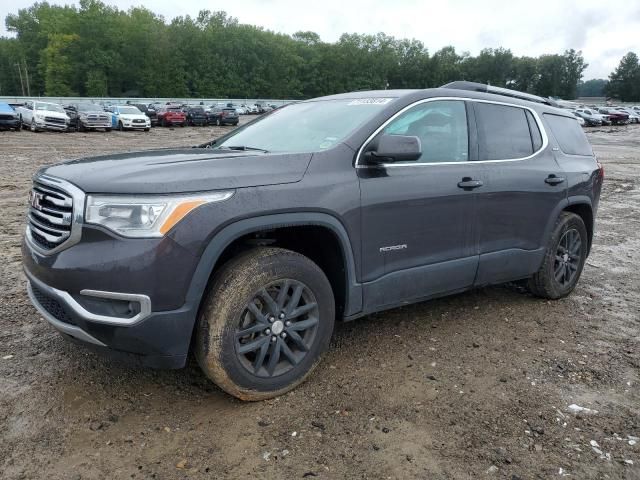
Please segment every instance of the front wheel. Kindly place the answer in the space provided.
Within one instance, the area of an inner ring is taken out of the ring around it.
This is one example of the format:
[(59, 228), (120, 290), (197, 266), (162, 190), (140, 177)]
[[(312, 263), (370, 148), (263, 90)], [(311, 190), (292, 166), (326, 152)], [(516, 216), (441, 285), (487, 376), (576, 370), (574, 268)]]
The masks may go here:
[(122, 132), (123, 130), (124, 132), (124, 127), (122, 122), (120, 120), (118, 123), (118, 130)]
[(256, 401), (275, 397), (290, 391), (304, 381), (318, 363), (322, 354), (327, 350), (333, 330), (335, 313), (334, 297), (329, 281), (321, 269), (308, 258), (295, 252), (279, 248), (257, 248), (240, 255), (226, 264), (216, 276), (198, 322), (195, 345), (196, 359), (207, 377), (228, 393), (243, 400)]
[(36, 119), (32, 119), (30, 127), (30, 130), (33, 132), (37, 132), (37, 126), (35, 120)]
[(558, 218), (546, 249), (542, 264), (538, 271), (528, 280), (528, 289), (535, 295), (543, 298), (556, 299), (564, 297), (572, 292), (579, 279), (586, 260), (589, 239), (585, 225), (581, 217), (573, 213), (563, 212)]

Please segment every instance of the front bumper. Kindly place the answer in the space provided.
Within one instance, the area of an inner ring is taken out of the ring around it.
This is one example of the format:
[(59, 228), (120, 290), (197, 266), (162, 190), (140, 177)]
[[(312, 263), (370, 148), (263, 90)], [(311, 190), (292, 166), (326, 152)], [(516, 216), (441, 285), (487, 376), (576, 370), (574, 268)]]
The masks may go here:
[(23, 242), (23, 263), (28, 282), (28, 291), (31, 302), (48, 323), (65, 336), (107, 353), (141, 365), (162, 368), (179, 368), (185, 365), (198, 307), (196, 303), (190, 304), (184, 298), (196, 261), (192, 256), (169, 239), (155, 240), (124, 240), (84, 226), (81, 242), (52, 255), (44, 255), (33, 249), (26, 238)]
[(20, 126), (19, 118), (14, 118), (16, 119), (0, 119), (0, 129), (16, 129)]

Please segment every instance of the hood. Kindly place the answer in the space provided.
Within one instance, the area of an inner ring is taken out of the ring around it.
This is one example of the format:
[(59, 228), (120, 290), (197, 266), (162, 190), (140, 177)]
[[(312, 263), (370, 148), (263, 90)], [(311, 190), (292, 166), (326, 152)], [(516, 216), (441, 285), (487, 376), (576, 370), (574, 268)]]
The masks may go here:
[(47, 116), (51, 117), (55, 117), (67, 119), (69, 118), (67, 114), (49, 110), (35, 110), (33, 115)]
[(167, 149), (109, 155), (74, 160), (41, 169), (38, 174), (46, 174), (69, 181), (88, 193), (147, 194), (181, 193), (291, 183), (301, 180), (313, 154), (266, 154), (258, 152), (234, 152), (210, 149), (185, 148), (187, 149)]
[(142, 119), (146, 120), (147, 116), (143, 114), (118, 114), (118, 117), (122, 119), (131, 120), (138, 119)]

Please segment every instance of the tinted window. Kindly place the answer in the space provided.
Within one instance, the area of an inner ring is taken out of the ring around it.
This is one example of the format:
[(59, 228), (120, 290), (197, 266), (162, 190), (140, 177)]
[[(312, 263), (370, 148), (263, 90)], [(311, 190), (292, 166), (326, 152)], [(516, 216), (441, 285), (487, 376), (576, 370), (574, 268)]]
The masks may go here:
[(533, 153), (532, 141), (528, 123), (524, 109), (520, 108), (486, 103), (474, 103), (479, 141), (479, 160), (489, 160), (512, 159), (526, 157)]
[(543, 142), (539, 127), (533, 115), (530, 111), (526, 110), (526, 115), (529, 125), (531, 135), (532, 143), (533, 150), (534, 152), (542, 148)]
[(588, 141), (584, 132), (575, 119), (562, 116), (549, 114), (545, 114), (545, 118), (550, 127), (553, 134), (557, 141), (560, 148), (565, 154), (592, 156), (592, 149)]
[(382, 132), (383, 134), (416, 136), (421, 140), (422, 154), (418, 162), (463, 162), (468, 160), (468, 135), (466, 111), (464, 101), (433, 101), (423, 103), (408, 110), (388, 124)]

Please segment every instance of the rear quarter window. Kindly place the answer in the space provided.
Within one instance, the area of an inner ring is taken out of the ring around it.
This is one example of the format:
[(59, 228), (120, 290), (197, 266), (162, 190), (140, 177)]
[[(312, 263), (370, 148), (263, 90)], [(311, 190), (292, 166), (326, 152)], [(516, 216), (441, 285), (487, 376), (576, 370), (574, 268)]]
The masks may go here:
[(559, 148), (566, 154), (570, 155), (593, 156), (593, 151), (582, 128), (578, 123), (575, 118), (566, 117), (552, 114), (544, 114), (545, 119), (558, 143)]

